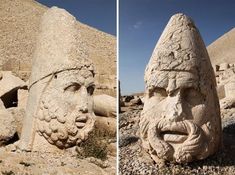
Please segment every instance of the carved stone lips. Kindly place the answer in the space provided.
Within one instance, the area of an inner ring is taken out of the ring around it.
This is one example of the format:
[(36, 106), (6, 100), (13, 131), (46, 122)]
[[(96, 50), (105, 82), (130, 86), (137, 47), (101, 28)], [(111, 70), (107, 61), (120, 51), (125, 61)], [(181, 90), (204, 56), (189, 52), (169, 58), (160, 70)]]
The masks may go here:
[(79, 129), (82, 129), (86, 124), (87, 120), (87, 116), (86, 115), (83, 115), (76, 117), (75, 121), (76, 125)]
[(181, 122), (174, 122), (162, 125), (158, 128), (159, 130), (160, 135), (164, 141), (168, 142), (177, 143), (181, 143), (185, 141), (188, 137), (188, 133), (189, 134), (186, 126), (184, 122), (183, 121)]

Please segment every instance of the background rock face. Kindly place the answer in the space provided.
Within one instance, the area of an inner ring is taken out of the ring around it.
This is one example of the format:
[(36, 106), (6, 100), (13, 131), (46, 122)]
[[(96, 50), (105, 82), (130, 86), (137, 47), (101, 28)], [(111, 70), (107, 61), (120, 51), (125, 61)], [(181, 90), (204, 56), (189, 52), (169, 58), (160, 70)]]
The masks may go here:
[(226, 33), (211, 44), (207, 47), (208, 53), (210, 57), (211, 61), (213, 65), (217, 65), (223, 63), (223, 62), (230, 63), (234, 63), (235, 61), (235, 51), (234, 47), (235, 43), (235, 28), (233, 28), (233, 29)]
[[(32, 55), (34, 51), (37, 37), (39, 32), (40, 19), (43, 14), (48, 8), (32, 0), (2, 0), (0, 4), (0, 36), (1, 40), (0, 47), (0, 70), (4, 70), (13, 71), (16, 75), (25, 80), (28, 80), (31, 70), (31, 65)], [(77, 21), (77, 27), (80, 31), (83, 39), (88, 48), (88, 53), (95, 66), (96, 74), (96, 87), (95, 94), (107, 94), (112, 96), (116, 96), (116, 40), (114, 36), (105, 33), (81, 23)]]

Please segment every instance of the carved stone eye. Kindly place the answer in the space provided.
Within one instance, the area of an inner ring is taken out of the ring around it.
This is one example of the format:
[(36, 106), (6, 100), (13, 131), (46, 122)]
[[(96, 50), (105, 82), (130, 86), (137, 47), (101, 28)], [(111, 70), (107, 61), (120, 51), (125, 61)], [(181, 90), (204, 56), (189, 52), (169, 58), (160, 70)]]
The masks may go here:
[(163, 88), (156, 88), (150, 91), (150, 97), (154, 97), (158, 99), (160, 101), (167, 97), (168, 96), (166, 90)]
[(82, 86), (77, 83), (74, 83), (70, 85), (65, 88), (64, 87), (64, 91), (76, 92), (77, 91), (81, 88), (80, 87)]
[(87, 90), (88, 94), (92, 95), (94, 91), (94, 85), (90, 85), (92, 86), (87, 87)]
[(183, 99), (189, 104), (193, 106), (195, 106), (201, 104), (205, 102), (205, 98), (203, 94), (197, 90), (193, 88), (188, 88), (184, 90), (183, 93)]

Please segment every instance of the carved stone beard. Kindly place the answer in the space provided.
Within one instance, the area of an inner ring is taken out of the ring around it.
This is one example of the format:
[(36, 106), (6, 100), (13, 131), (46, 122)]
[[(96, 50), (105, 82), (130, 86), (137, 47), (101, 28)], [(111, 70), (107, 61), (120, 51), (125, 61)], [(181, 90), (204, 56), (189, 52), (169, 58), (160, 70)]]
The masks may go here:
[[(209, 145), (213, 142), (211, 136), (215, 133), (206, 125), (210, 125), (210, 121), (202, 126), (199, 126), (190, 120), (177, 121), (170, 121), (163, 116), (163, 117), (156, 119), (156, 117), (157, 113), (152, 114), (148, 111), (143, 111), (141, 115), (140, 126), (140, 132), (142, 136), (143, 146), (148, 149), (151, 156), (157, 163), (159, 159), (169, 160), (174, 161), (180, 163), (190, 162), (195, 159), (202, 159), (206, 158), (210, 154), (209, 150)], [(149, 118), (155, 119), (150, 121)]]
[(38, 130), (39, 135), (43, 136), (49, 143), (54, 145), (62, 149), (71, 147), (77, 145), (81, 142), (87, 139), (89, 132), (93, 129), (94, 125), (94, 116), (93, 112), (89, 112), (85, 113), (80, 112), (76, 106), (73, 110), (69, 105), (69, 104), (63, 101), (63, 98), (60, 98), (58, 93), (55, 92), (55, 90), (51, 90), (49, 89), (43, 96), (40, 104), (40, 108), (37, 116), (38, 116), (37, 124)]

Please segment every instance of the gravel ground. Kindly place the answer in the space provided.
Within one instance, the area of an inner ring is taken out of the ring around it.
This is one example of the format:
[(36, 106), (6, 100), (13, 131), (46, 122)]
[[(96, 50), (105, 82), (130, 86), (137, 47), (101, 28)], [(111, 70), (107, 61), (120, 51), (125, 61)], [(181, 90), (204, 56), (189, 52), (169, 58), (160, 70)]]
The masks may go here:
[(137, 109), (130, 109), (120, 115), (119, 127), (120, 137), (120, 145), (119, 170), (120, 174), (125, 175), (133, 174), (134, 175), (169, 175), (167, 174), (180, 175), (184, 174), (187, 175), (191, 175), (195, 174), (200, 175), (235, 175), (235, 124), (235, 115), (230, 116), (222, 118), (223, 134), (223, 147), (218, 153), (203, 160), (185, 164), (176, 164), (168, 163), (160, 165), (155, 164), (149, 157), (141, 148), (141, 142), (138, 135), (138, 126), (140, 114), (141, 110)]
[(31, 152), (7, 151), (1, 148), (0, 153), (0, 174), (3, 175), (114, 175), (116, 170), (116, 157), (108, 157), (108, 159), (104, 161), (92, 157), (81, 159), (74, 155), (70, 153), (56, 154)]

